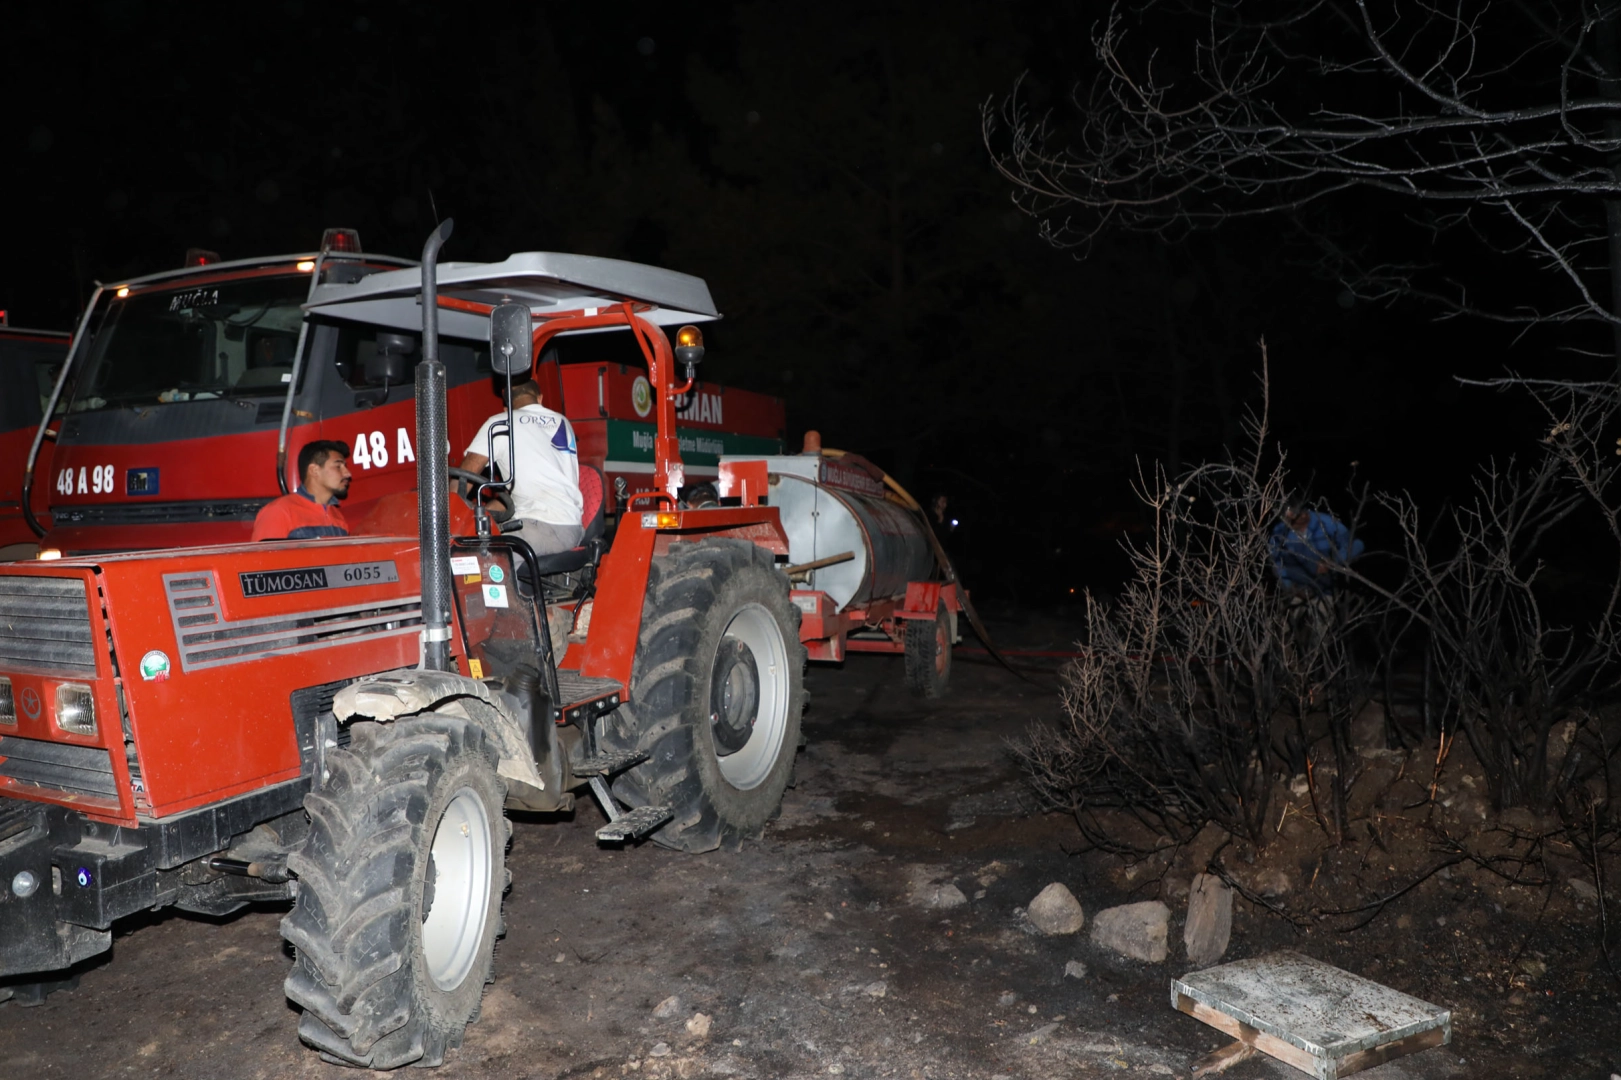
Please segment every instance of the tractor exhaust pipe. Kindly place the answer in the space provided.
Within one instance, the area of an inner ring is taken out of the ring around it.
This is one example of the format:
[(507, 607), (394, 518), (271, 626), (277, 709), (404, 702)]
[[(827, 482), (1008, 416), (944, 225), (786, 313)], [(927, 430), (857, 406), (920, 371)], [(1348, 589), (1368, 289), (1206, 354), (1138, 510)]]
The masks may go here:
[(452, 233), (453, 221), (447, 218), (425, 241), (421, 263), (421, 298), (423, 318), (422, 358), (416, 369), (415, 387), (421, 590), (423, 669), (450, 672), (450, 588), (448, 508), (449, 482), (445, 458), (447, 437), (446, 369), (438, 357), (437, 260), (440, 249)]

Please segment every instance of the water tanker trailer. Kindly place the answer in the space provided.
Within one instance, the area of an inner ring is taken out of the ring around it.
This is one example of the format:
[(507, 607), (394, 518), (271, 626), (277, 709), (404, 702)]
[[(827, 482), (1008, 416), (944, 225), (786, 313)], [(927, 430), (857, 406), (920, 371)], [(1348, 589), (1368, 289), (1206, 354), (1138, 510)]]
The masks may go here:
[(965, 599), (916, 502), (878, 467), (859, 455), (822, 449), (818, 432), (808, 432), (802, 454), (721, 459), (722, 495), (762, 483), (770, 504), (777, 507), (789, 547), (787, 573), (795, 587), (790, 596), (802, 614), (801, 637), (811, 661), (842, 662), (848, 652), (904, 653), (907, 680), (914, 693), (933, 698), (944, 692), (949, 678), (952, 645), (959, 640), (958, 619)]

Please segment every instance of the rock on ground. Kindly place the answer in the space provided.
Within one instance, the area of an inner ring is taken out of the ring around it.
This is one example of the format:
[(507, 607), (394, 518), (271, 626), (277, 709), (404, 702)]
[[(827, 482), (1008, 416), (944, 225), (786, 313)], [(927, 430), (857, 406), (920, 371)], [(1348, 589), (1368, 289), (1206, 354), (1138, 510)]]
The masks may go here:
[(1220, 960), (1229, 944), (1232, 922), (1233, 893), (1223, 880), (1213, 875), (1199, 874), (1194, 877), (1189, 897), (1186, 923), (1183, 937), (1189, 961), (1197, 967), (1206, 967)]
[(1048, 885), (1032, 900), (1027, 909), (1027, 916), (1032, 924), (1043, 933), (1049, 935), (1061, 935), (1074, 934), (1083, 928), (1085, 919), (1083, 907), (1063, 883), (1053, 882)]
[(923, 884), (912, 892), (912, 902), (921, 908), (946, 910), (962, 906), (968, 903), (967, 897), (955, 884)]
[(1384, 750), (1386, 746), (1386, 715), (1383, 707), (1378, 701), (1370, 701), (1351, 722), (1349, 735), (1352, 747), (1359, 750), (1366, 749)]
[(678, 995), (672, 995), (660, 1001), (653, 1011), (653, 1016), (658, 1019), (674, 1019), (682, 1010), (682, 1004)]
[(1066, 963), (1063, 977), (1081, 979), (1087, 975), (1087, 969), (1084, 963), (1076, 960), (1071, 960)]
[(698, 1038), (705, 1038), (710, 1034), (712, 1019), (709, 1015), (697, 1011), (686, 1023), (685, 1027), (688, 1033)]
[(1109, 908), (1098, 913), (1092, 921), (1091, 938), (1093, 943), (1133, 958), (1155, 963), (1167, 960), (1169, 908), (1161, 901), (1148, 901)]

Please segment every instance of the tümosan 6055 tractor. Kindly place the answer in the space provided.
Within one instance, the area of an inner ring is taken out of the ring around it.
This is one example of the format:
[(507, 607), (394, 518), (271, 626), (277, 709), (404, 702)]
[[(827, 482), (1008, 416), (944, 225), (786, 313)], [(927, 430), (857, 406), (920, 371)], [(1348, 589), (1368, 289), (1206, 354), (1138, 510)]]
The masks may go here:
[(477, 1012), (501, 929), (509, 807), (563, 811), (589, 785), (609, 818), (598, 838), (708, 851), (758, 832), (779, 808), (800, 738), (803, 662), (865, 649), (906, 653), (913, 687), (931, 695), (943, 689), (960, 592), (931, 556), (926, 524), (884, 495), (883, 474), (853, 456), (806, 455), (724, 461), (718, 488), (685, 497), (675, 403), (692, 389), (703, 346), (695, 326), (682, 326), (673, 349), (663, 328), (718, 317), (702, 280), (631, 263), (533, 252), (490, 265), (436, 264), (449, 221), (428, 239), (422, 266), (371, 275), (323, 306), (330, 318), (423, 331), (417, 381), (417, 447), (445, 447), (445, 369), (438, 357), (439, 321), (491, 342), (497, 379), (523, 378), (554, 335), (628, 328), (644, 350), (657, 416), (653, 488), (629, 493), (612, 539), (544, 558), (491, 522), (482, 499), (501, 485), (472, 475), (458, 500), (444, 456), (418, 454), (418, 491), (395, 494), (393, 534), (73, 558), (0, 566), (0, 980), (0, 994), (33, 1003), (72, 978), (74, 965), (109, 948), (112, 922), (144, 908), (226, 913), (252, 901), (293, 900), (281, 929), (297, 955), (285, 992), (303, 1010), (299, 1036), (330, 1059), (377, 1068), (440, 1063)]

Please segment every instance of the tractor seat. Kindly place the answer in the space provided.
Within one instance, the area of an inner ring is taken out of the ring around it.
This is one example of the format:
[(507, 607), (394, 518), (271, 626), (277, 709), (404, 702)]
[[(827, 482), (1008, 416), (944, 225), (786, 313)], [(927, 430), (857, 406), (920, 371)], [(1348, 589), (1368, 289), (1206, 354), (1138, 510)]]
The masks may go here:
[(536, 557), (531, 572), (539, 576), (568, 573), (582, 568), (600, 557), (601, 541), (604, 531), (604, 484), (601, 472), (592, 465), (582, 464), (579, 471), (579, 480), (583, 503), (582, 520), (584, 535), (580, 545), (566, 551)]

